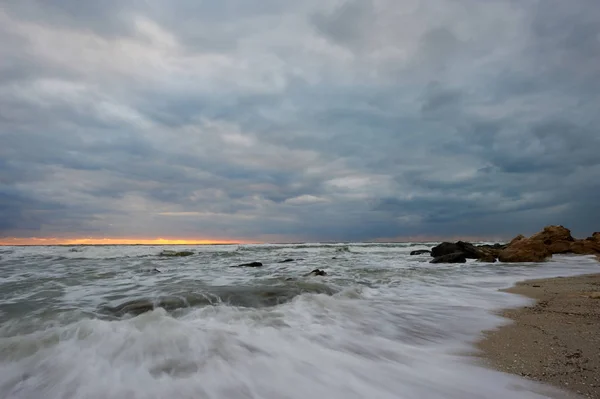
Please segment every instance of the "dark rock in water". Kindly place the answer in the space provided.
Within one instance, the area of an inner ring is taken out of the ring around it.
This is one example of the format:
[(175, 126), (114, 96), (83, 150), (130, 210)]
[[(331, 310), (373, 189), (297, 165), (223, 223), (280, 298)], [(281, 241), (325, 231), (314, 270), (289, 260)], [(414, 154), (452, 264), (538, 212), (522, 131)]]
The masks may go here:
[(286, 263), (293, 262), (296, 260), (290, 258), (277, 262), (280, 263)]
[(478, 261), (486, 263), (495, 263), (496, 261), (496, 256), (490, 253), (487, 253), (478, 259)]
[(103, 309), (118, 316), (121, 316), (127, 314), (131, 314), (138, 315), (155, 309), (156, 308), (163, 308), (166, 310), (173, 310), (189, 306), (183, 298), (166, 298), (160, 300), (154, 301), (147, 299), (142, 299), (129, 301), (114, 307), (106, 307)]
[(477, 259), (484, 262), (495, 262), (495, 261), (501, 251), (507, 246), (502, 244), (486, 245), (475, 246), (469, 242), (459, 241), (455, 243), (444, 242), (433, 248), (430, 254), (435, 258), (442, 256), (458, 253), (462, 253), (466, 259)]
[(274, 306), (288, 302), (297, 296), (306, 293), (333, 295), (338, 291), (322, 283), (317, 283), (313, 281), (286, 279), (284, 285), (270, 286), (239, 286), (213, 287), (183, 296), (171, 297), (164, 297), (154, 300), (146, 298), (142, 298), (128, 301), (114, 307), (108, 306), (101, 307), (101, 311), (116, 316), (122, 316), (127, 314), (138, 315), (158, 308), (162, 308), (168, 311), (173, 311), (184, 308), (225, 304), (249, 308), (260, 308)]
[(161, 271), (159, 269), (155, 268), (151, 271), (154, 273), (161, 273)]
[(256, 261), (254, 262), (246, 263), (235, 266), (232, 267), (260, 267), (264, 265), (260, 262), (256, 262)]
[(336, 260), (338, 258), (336, 257), (332, 257), (332, 260)]
[(457, 253), (453, 253), (440, 256), (436, 257), (432, 260), (431, 259), (430, 263), (465, 263), (466, 261), (466, 257), (464, 253), (462, 252), (455, 252)]
[(431, 254), (431, 251), (429, 250), (415, 250), (410, 252), (410, 255), (418, 255), (427, 254)]
[(190, 256), (194, 254), (193, 252), (189, 251), (176, 251), (168, 250), (164, 250), (158, 255), (160, 256), (173, 257), (181, 257)]
[(460, 252), (464, 253), (466, 258), (477, 259), (481, 257), (481, 252), (472, 244), (467, 242), (459, 241), (455, 243), (444, 242), (435, 247), (431, 251), (431, 255), (434, 257), (438, 257), (455, 253)]
[(306, 275), (307, 276), (326, 276), (327, 274), (324, 270), (316, 269), (315, 269)]

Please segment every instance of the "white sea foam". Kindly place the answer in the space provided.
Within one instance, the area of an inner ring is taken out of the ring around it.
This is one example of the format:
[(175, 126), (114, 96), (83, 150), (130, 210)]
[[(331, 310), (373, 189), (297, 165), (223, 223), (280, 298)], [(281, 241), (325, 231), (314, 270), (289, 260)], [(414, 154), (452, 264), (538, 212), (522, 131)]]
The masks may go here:
[[(562, 393), (517, 377), (484, 368), (466, 354), (482, 331), (505, 322), (489, 310), (528, 303), (528, 299), (496, 291), (524, 278), (579, 274), (599, 270), (597, 261), (584, 257), (557, 257), (548, 264), (509, 265), (468, 263), (463, 265), (431, 265), (422, 257), (408, 257), (410, 246), (350, 246), (350, 252), (336, 253), (332, 246), (251, 246), (233, 256), (221, 247), (203, 247), (188, 258), (163, 259), (155, 256), (161, 247), (133, 247), (81, 248), (77, 258), (56, 260), (66, 248), (47, 248), (30, 253), (25, 248), (16, 248), (10, 259), (2, 258), (0, 265), (6, 279), (0, 282), (0, 398), (220, 398), (503, 398), (563, 397)], [(274, 307), (236, 307), (225, 303), (215, 306), (196, 306), (169, 313), (161, 308), (136, 316), (109, 317), (97, 312), (100, 304), (116, 304), (135, 298), (219, 292), (225, 288), (257, 287), (269, 294), (274, 288), (299, 283), (309, 286), (326, 284), (336, 293), (329, 295), (308, 292)], [(328, 270), (327, 278), (306, 278), (301, 275), (315, 266)], [(266, 266), (258, 269), (232, 268), (228, 266), (252, 260), (261, 260)], [(147, 274), (140, 267), (139, 256), (150, 266), (160, 267), (165, 273)], [(284, 264), (276, 263), (290, 253), (303, 260)], [(24, 296), (14, 285), (27, 286), (31, 296)], [(33, 284), (40, 275), (41, 284)]]

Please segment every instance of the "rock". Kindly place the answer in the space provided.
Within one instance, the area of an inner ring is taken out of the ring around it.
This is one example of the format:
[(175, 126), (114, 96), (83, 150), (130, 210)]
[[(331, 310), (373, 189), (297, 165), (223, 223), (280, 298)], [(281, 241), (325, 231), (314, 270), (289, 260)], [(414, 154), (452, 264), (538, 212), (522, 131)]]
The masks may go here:
[(429, 250), (415, 250), (410, 252), (410, 255), (418, 255), (427, 254), (431, 254), (431, 251)]
[(312, 271), (309, 273), (305, 275), (307, 276), (326, 276), (327, 274), (324, 270), (316, 269)]
[(290, 258), (277, 262), (280, 263), (286, 263), (293, 262), (296, 260)]
[(455, 243), (444, 242), (435, 247), (431, 251), (431, 255), (435, 258), (446, 255), (453, 254), (459, 252), (463, 253), (466, 258), (474, 259), (478, 259), (484, 256), (484, 252), (476, 247), (472, 244), (467, 242), (459, 241)]
[(505, 248), (509, 245), (505, 244), (496, 243), (491, 245), (489, 244), (485, 244), (476, 246), (476, 248), (477, 248), (481, 250), (488, 250), (492, 251), (505, 249)]
[(438, 257), (451, 254), (458, 252), (462, 252), (462, 248), (457, 244), (459, 243), (442, 242), (442, 243), (432, 248), (430, 252), (431, 252), (431, 256), (436, 257)]
[[(569, 229), (558, 225), (547, 226), (541, 231), (527, 238), (520, 235), (511, 241), (506, 249), (501, 252), (502, 258), (499, 253), (500, 261), (508, 261), (502, 259), (512, 259), (511, 262), (520, 262), (514, 259), (530, 259), (520, 261), (541, 261), (548, 258), (548, 254), (563, 254), (572, 253), (582, 255), (593, 255), (600, 254), (600, 238), (600, 233), (596, 233), (584, 240), (578, 240), (573, 238)], [(533, 251), (529, 256), (524, 253), (529, 250)], [(541, 250), (542, 246), (546, 250)]]
[(571, 234), (570, 230), (560, 225), (550, 225), (545, 227), (542, 231), (535, 234), (530, 237), (530, 239), (544, 241), (550, 240), (553, 241), (568, 241), (572, 242), (574, 239)]
[(576, 240), (570, 244), (569, 252), (580, 255), (596, 255), (600, 254), (600, 243), (593, 240), (586, 239), (584, 240)]
[(571, 234), (570, 230), (562, 226), (557, 226), (553, 225), (551, 226), (547, 226), (540, 232), (533, 235), (528, 239), (542, 242), (552, 254), (559, 254), (571, 252), (571, 244), (575, 241)]
[(478, 261), (486, 263), (495, 263), (496, 261), (497, 255), (495, 255), (491, 253), (487, 253), (478, 259)]
[(166, 310), (173, 310), (189, 306), (186, 301), (180, 298), (166, 298), (158, 300), (140, 299), (126, 302), (115, 307), (104, 307), (105, 310), (118, 316), (121, 316), (127, 314), (131, 314), (138, 315), (155, 309), (160, 307)]
[(586, 238), (587, 241), (591, 241), (595, 242), (600, 243), (600, 232), (594, 232), (591, 237)]
[(531, 239), (524, 238), (516, 241), (512, 241), (507, 248), (501, 251), (498, 255), (498, 259), (502, 262), (508, 262), (512, 263), (517, 262), (543, 262), (552, 256), (552, 254), (544, 244), (543, 242)]
[(192, 256), (194, 253), (190, 251), (178, 251), (168, 250), (163, 250), (159, 255), (159, 256), (178, 257)]
[(159, 269), (155, 268), (152, 270), (152, 273), (161, 273), (161, 271)]
[(430, 263), (464, 263), (466, 262), (466, 258), (465, 253), (461, 252), (456, 252), (454, 253), (448, 254), (436, 257), (432, 260), (431, 259)]
[(524, 235), (520, 234), (519, 235), (512, 239), (507, 246), (511, 246), (513, 244), (521, 240), (527, 238)]
[(256, 262), (256, 261), (254, 262), (246, 263), (235, 266), (232, 267), (260, 267), (264, 265), (260, 262)]

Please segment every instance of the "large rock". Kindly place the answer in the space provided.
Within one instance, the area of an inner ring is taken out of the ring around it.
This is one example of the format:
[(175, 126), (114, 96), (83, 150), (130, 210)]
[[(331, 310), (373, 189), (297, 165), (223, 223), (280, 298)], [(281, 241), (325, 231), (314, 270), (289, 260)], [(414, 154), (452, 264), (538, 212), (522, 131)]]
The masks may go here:
[(552, 256), (552, 254), (542, 241), (535, 240), (524, 238), (512, 243), (498, 254), (498, 259), (502, 262), (543, 262)]
[(466, 262), (466, 258), (465, 253), (461, 252), (454, 252), (456, 253), (447, 254), (440, 256), (436, 257), (432, 260), (429, 262), (434, 264), (441, 263), (464, 263)]
[(515, 243), (523, 239), (527, 239), (526, 238), (524, 235), (520, 234), (519, 235), (512, 239), (507, 246), (510, 246)]
[(577, 240), (571, 243), (569, 252), (576, 254), (583, 255), (600, 255), (600, 241), (596, 241), (588, 239), (583, 240)]
[(594, 241), (600, 243), (600, 232), (595, 232), (589, 237), (585, 239), (587, 240)]
[(444, 242), (431, 249), (431, 255), (434, 257), (438, 257), (451, 254), (460, 252), (464, 254), (466, 258), (474, 259), (478, 259), (482, 256), (482, 252), (476, 248), (473, 244), (467, 242), (459, 241), (455, 243)]
[[(600, 254), (600, 233), (596, 233), (584, 240), (578, 240), (573, 238), (569, 229), (562, 226), (554, 225), (547, 226), (541, 231), (528, 238), (522, 236), (518, 236), (509, 243), (508, 247), (499, 254), (499, 260), (506, 262), (517, 262), (540, 261), (549, 257), (548, 254), (565, 254), (570, 253), (582, 255), (596, 255)], [(532, 252), (527, 255), (527, 251)], [(519, 259), (528, 259), (526, 260), (517, 260)], [(542, 246), (545, 250), (541, 250)]]
[(542, 242), (552, 254), (562, 254), (571, 252), (571, 244), (575, 241), (571, 234), (570, 230), (562, 226), (554, 226), (546, 226), (542, 231), (531, 236), (529, 239)]

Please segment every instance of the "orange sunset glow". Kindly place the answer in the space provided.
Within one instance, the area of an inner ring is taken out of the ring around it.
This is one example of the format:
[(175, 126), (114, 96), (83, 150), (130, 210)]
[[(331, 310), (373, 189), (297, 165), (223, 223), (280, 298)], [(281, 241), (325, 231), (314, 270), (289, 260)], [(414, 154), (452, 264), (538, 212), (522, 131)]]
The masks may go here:
[(94, 238), (90, 237), (84, 238), (63, 238), (51, 237), (41, 238), (37, 237), (21, 238), (13, 237), (15, 238), (0, 238), (0, 246), (15, 245), (194, 245), (227, 244), (248, 244), (248, 241), (234, 240), (210, 239), (193, 239), (189, 238), (184, 239), (176, 238)]

